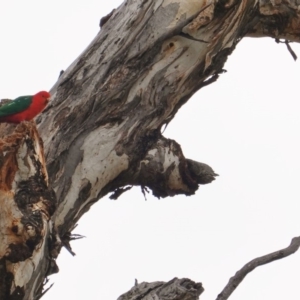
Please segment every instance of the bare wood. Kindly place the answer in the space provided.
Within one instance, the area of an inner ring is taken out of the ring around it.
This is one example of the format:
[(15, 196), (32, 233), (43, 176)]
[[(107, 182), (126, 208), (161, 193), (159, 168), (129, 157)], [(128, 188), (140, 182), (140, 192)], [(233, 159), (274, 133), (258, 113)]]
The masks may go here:
[(51, 234), (51, 224), (50, 219), (56, 207), (56, 196), (49, 186), (42, 141), (33, 122), (24, 122), (16, 127), (12, 125), (1, 125), (0, 154), (0, 225), (0, 299), (12, 299), (9, 297), (16, 297), (13, 299), (31, 299), (43, 290), (43, 285), (35, 279), (42, 274), (49, 274), (52, 260), (49, 253)]
[(291, 243), (288, 247), (266, 255), (253, 259), (244, 266), (232, 277), (230, 279), (228, 283), (223, 290), (218, 296), (215, 300), (227, 300), (233, 292), (248, 274), (254, 270), (255, 268), (272, 262), (286, 257), (295, 253), (299, 249), (300, 245), (300, 237), (296, 237), (292, 239)]

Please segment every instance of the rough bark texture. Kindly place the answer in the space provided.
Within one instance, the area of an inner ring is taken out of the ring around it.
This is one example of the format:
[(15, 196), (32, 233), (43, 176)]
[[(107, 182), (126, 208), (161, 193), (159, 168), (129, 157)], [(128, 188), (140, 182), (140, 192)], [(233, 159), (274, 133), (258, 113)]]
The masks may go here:
[(298, 41), (300, 28), (297, 2), (287, 1), (221, 0), (217, 1), (153, 0), (128, 0), (100, 22), (101, 30), (89, 46), (60, 77), (58, 81), (51, 90), (52, 102), (41, 116), (37, 119), (38, 131), (44, 142), (44, 148), (33, 123), (22, 124), (15, 129), (11, 126), (0, 127), (3, 138), (0, 144), (1, 181), (0, 254), (0, 295), (6, 299), (36, 299), (41, 292), (43, 282), (46, 277), (57, 270), (55, 260), (62, 246), (69, 248), (72, 230), (82, 215), (97, 201), (111, 191), (116, 199), (130, 185), (140, 185), (144, 188), (150, 188), (158, 198), (180, 194), (193, 195), (200, 185), (211, 182), (216, 175), (210, 167), (186, 158), (177, 143), (162, 136), (161, 129), (173, 118), (180, 107), (199, 89), (215, 81), (222, 72), (224, 63), (243, 36), (266, 36)]
[(120, 296), (117, 300), (130, 300), (137, 299), (150, 300), (154, 299), (161, 300), (194, 300), (199, 299), (199, 296), (204, 290), (201, 283), (197, 283), (185, 278), (181, 279), (175, 278), (167, 282), (154, 282), (150, 283), (144, 282), (135, 285), (131, 290), (124, 294)]
[(56, 199), (54, 191), (49, 187), (43, 145), (34, 123), (27, 122), (17, 126), (15, 130), (11, 132), (12, 126), (1, 125), (0, 154), (0, 207), (0, 280), (0, 299), (32, 299), (42, 292), (42, 281), (36, 280), (43, 274), (47, 276), (52, 260), (50, 256), (45, 256), (51, 244), (51, 219), (56, 207)]

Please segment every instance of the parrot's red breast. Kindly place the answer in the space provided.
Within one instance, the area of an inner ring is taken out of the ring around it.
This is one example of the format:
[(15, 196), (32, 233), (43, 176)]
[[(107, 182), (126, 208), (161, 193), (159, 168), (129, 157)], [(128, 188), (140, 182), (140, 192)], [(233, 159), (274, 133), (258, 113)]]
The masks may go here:
[(17, 98), (11, 102), (4, 105), (0, 107), (0, 122), (16, 123), (20, 123), (24, 121), (30, 121), (41, 112), (47, 105), (50, 99), (50, 95), (47, 91), (42, 91), (32, 96), (22, 96)]

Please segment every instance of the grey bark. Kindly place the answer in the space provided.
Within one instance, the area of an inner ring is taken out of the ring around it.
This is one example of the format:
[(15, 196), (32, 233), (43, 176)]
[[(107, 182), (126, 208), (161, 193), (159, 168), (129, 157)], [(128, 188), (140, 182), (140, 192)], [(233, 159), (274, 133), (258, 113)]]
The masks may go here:
[(292, 240), (289, 246), (285, 248), (263, 256), (255, 258), (242, 267), (233, 277), (231, 277), (228, 283), (219, 295), (218, 295), (216, 300), (227, 300), (234, 291), (238, 286), (250, 272), (252, 272), (255, 268), (275, 261), (286, 257), (290, 255), (295, 253), (299, 249), (300, 245), (300, 237), (296, 237), (292, 239)]
[(175, 278), (167, 282), (153, 282), (151, 283), (143, 282), (139, 284), (136, 283), (128, 292), (120, 296), (117, 300), (135, 300), (139, 299), (148, 300), (156, 299), (158, 300), (162, 299), (167, 300), (190, 300), (199, 299), (199, 296), (204, 290), (201, 283), (196, 283), (186, 278), (181, 279)]

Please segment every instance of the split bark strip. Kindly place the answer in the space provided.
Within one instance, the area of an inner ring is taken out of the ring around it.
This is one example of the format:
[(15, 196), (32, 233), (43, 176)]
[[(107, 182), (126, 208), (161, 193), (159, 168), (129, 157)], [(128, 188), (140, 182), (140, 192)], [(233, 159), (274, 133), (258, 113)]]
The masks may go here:
[(215, 300), (227, 300), (233, 292), (248, 274), (254, 270), (255, 268), (272, 262), (286, 257), (295, 253), (299, 249), (300, 245), (300, 237), (296, 237), (292, 239), (291, 243), (288, 247), (266, 255), (256, 258), (249, 262), (242, 268), (232, 277), (230, 279), (228, 283), (223, 290), (218, 296)]

